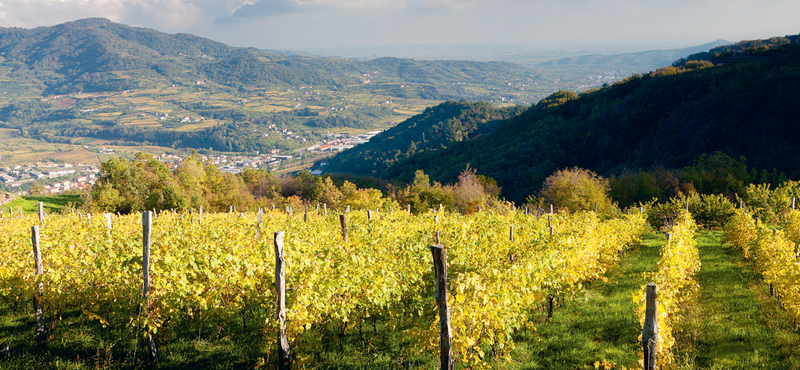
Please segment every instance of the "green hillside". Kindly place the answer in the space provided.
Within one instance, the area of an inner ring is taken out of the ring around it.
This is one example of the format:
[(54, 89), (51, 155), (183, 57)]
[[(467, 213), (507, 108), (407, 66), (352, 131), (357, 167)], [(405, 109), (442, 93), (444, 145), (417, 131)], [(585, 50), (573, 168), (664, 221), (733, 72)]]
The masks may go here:
[(337, 155), (330, 160), (327, 168), (333, 172), (346, 172), (361, 175), (371, 175), (385, 170), (398, 161), (408, 158), (418, 152), (432, 152), (447, 148), (454, 143), (470, 140), (478, 136), (492, 131), (500, 121), (517, 115), (523, 111), (525, 107), (496, 108), (490, 104), (481, 102), (475, 103), (450, 101), (427, 109), (422, 113), (407, 120), (377, 135), (368, 142)]
[(606, 175), (620, 173), (625, 169), (647, 169), (657, 166), (680, 168), (691, 164), (703, 154), (721, 152), (733, 158), (744, 156), (750, 168), (781, 171), (793, 178), (800, 178), (800, 152), (794, 135), (800, 131), (800, 48), (795, 37), (782, 45), (733, 48), (728, 53), (718, 53), (707, 61), (684, 61), (681, 67), (667, 67), (646, 75), (635, 75), (620, 83), (582, 94), (561, 91), (543, 100), (520, 115), (498, 124), (493, 132), (434, 151), (419, 151), (406, 159), (400, 160), (378, 175), (386, 178), (409, 181), (417, 169), (422, 169), (435, 180), (452, 183), (468, 164), (482, 174), (496, 179), (507, 199), (519, 202), (537, 191), (544, 178), (560, 168), (579, 166)]

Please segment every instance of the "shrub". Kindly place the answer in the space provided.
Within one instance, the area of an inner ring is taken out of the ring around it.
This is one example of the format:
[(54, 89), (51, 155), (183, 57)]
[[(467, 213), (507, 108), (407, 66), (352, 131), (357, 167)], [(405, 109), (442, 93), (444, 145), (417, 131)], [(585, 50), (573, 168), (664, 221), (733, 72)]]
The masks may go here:
[(613, 207), (611, 200), (608, 195), (609, 189), (609, 181), (589, 170), (576, 167), (570, 169), (560, 170), (545, 179), (541, 192), (541, 198), (562, 210), (573, 212), (593, 210), (596, 202), (598, 213), (602, 214), (609, 213)]

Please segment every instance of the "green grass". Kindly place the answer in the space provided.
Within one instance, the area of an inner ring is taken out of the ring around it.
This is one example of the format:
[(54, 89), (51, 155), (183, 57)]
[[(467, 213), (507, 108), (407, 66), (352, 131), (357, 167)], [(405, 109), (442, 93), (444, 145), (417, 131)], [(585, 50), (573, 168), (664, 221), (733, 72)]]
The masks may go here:
[(4, 204), (2, 210), (7, 213), (9, 207), (13, 207), (14, 213), (18, 213), (20, 210), (27, 214), (34, 213), (38, 213), (38, 203), (42, 201), (45, 214), (64, 212), (68, 210), (71, 205), (74, 209), (83, 204), (79, 194), (63, 194), (61, 195), (35, 196), (19, 196), (14, 200), (8, 203)]
[[(567, 298), (562, 306), (555, 310), (553, 318), (539, 325), (536, 333), (522, 333), (516, 338), (517, 348), (512, 354), (512, 361), (497, 367), (513, 369), (594, 369), (594, 363), (598, 361), (628, 368), (637, 366), (639, 345), (638, 339), (641, 329), (632, 296), (646, 283), (644, 273), (654, 271), (659, 257), (659, 252), (664, 239), (660, 234), (649, 233), (644, 236), (641, 244), (632, 248), (620, 261), (618, 266), (607, 274), (606, 281), (598, 280), (590, 283), (585, 292), (573, 298)], [(543, 316), (541, 311), (537, 317), (537, 323)]]
[(678, 349), (680, 368), (691, 369), (800, 369), (800, 336), (792, 330), (790, 321), (775, 299), (768, 297), (768, 287), (753, 270), (752, 263), (745, 261), (739, 251), (719, 246), (721, 233), (701, 231), (697, 237), (702, 266), (696, 277), (701, 287), (696, 302), (688, 307), (683, 329), (676, 333), (676, 341), (682, 344)]

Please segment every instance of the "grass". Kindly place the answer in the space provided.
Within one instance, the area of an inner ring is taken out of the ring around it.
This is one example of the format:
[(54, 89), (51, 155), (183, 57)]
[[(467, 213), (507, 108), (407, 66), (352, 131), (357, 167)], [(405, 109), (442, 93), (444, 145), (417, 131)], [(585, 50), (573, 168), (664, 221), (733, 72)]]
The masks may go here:
[[(660, 234), (649, 233), (644, 236), (641, 244), (633, 247), (620, 261), (616, 268), (608, 272), (605, 280), (597, 280), (588, 285), (584, 293), (565, 300), (562, 306), (556, 309), (551, 319), (539, 325), (535, 333), (522, 333), (516, 338), (517, 348), (512, 354), (512, 362), (497, 366), (510, 369), (593, 369), (596, 361), (607, 364), (613, 368), (629, 368), (638, 366), (639, 335), (641, 331), (639, 319), (635, 314), (635, 305), (632, 297), (647, 283), (643, 273), (654, 271), (659, 257), (659, 252), (664, 239)], [(536, 321), (543, 319), (541, 312)]]
[[(769, 297), (768, 287), (738, 251), (720, 246), (720, 232), (700, 231), (697, 238), (702, 265), (695, 277), (701, 287), (697, 299), (685, 309), (684, 321), (675, 330), (677, 347), (675, 369), (800, 369), (800, 338), (787, 314), (774, 297)], [(585, 293), (565, 300), (565, 305), (554, 312), (553, 318), (539, 325), (536, 333), (520, 333), (516, 338), (517, 346), (509, 361), (498, 360), (495, 367), (506, 369), (594, 369), (597, 361), (602, 369), (638, 368), (640, 347), (638, 336), (641, 330), (639, 320), (634, 313), (633, 296), (646, 282), (643, 273), (655, 270), (663, 240), (662, 235), (651, 233), (644, 236), (642, 245), (632, 248), (621, 260), (619, 266), (607, 274), (607, 281), (598, 280), (587, 286)], [(537, 321), (543, 316), (540, 311)]]
[(684, 345), (679, 348), (678, 354), (682, 368), (719, 369), (800, 369), (800, 336), (793, 331), (785, 312), (781, 310), (775, 299), (768, 297), (768, 288), (757, 273), (753, 271), (752, 264), (744, 260), (739, 251), (719, 246), (721, 233), (704, 231), (699, 233), (697, 238), (702, 266), (696, 277), (701, 287), (697, 301), (687, 309), (685, 328), (676, 334), (676, 340)]
[(45, 214), (57, 213), (65, 211), (71, 206), (75, 208), (82, 204), (80, 195), (76, 194), (63, 194), (61, 195), (35, 196), (19, 196), (14, 200), (2, 206), (3, 212), (7, 212), (9, 207), (13, 207), (14, 213), (18, 213), (20, 210), (27, 214), (34, 214), (38, 213), (38, 203), (42, 201)]

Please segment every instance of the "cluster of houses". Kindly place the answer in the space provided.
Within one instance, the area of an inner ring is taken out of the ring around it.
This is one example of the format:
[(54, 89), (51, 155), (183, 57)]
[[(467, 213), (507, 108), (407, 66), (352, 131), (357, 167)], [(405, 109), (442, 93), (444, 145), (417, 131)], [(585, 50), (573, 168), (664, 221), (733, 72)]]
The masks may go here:
[[(43, 182), (49, 179), (58, 179), (58, 181), (54, 181), (45, 185), (45, 191), (48, 193), (59, 194), (72, 190), (82, 189), (92, 185), (96, 182), (99, 171), (98, 167), (84, 164), (80, 162), (58, 164), (51, 162), (37, 162), (28, 164), (11, 166), (0, 169), (0, 182), (9, 190), (19, 189), (23, 184), (35, 182)], [(24, 191), (20, 190), (16, 193), (21, 195)]]
[(367, 142), (381, 131), (372, 131), (365, 133), (356, 135), (340, 134), (327, 133), (323, 142), (304, 149), (313, 152), (339, 152)]
[[(284, 161), (293, 159), (293, 156), (279, 155), (279, 149), (275, 149), (263, 154), (259, 153), (254, 156), (238, 156), (216, 155), (202, 155), (203, 162), (213, 164), (223, 172), (236, 174), (248, 167), (258, 169), (265, 169), (278, 166)], [(185, 157), (172, 154), (161, 154), (159, 158), (161, 162), (171, 168), (177, 167)]]
[(270, 137), (270, 135), (284, 136), (289, 139), (295, 139), (302, 142), (306, 142), (307, 140), (306, 138), (299, 135), (299, 134), (292, 131), (288, 129), (283, 128), (279, 128), (273, 124), (268, 126), (267, 132), (263, 133), (263, 137)]

